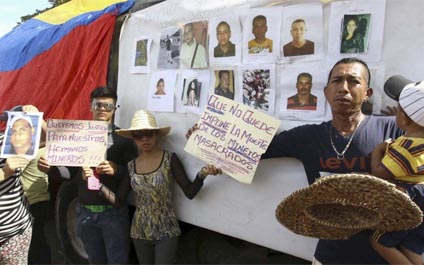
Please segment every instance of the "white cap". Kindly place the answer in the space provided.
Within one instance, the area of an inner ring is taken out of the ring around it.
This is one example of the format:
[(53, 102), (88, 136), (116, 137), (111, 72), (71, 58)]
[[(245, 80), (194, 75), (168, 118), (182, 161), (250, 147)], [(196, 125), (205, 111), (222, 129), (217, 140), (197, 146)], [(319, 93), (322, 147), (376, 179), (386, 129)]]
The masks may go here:
[(399, 104), (408, 116), (412, 120), (420, 126), (424, 127), (424, 83), (422, 80), (421, 82), (408, 84), (402, 90), (399, 96)]
[(28, 116), (26, 116), (22, 114), (15, 114), (17, 115), (13, 116), (12, 120), (10, 122), (10, 127), (12, 127), (16, 121), (20, 120), (24, 120), (28, 122), (31, 128), (33, 127), (32, 121), (30, 117)]

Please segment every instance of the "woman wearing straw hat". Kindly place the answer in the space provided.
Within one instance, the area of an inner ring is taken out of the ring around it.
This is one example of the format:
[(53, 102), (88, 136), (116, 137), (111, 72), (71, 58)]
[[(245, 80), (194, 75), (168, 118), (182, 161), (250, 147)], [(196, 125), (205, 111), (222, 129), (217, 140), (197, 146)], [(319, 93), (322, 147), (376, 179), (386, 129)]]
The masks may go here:
[[(175, 180), (189, 199), (194, 198), (201, 188), (207, 175), (213, 175), (222, 174), (221, 170), (212, 165), (205, 166), (198, 173), (194, 181), (190, 181), (181, 162), (175, 153), (163, 150), (158, 146), (158, 139), (169, 133), (171, 127), (159, 127), (153, 114), (145, 110), (138, 110), (134, 115), (129, 129), (117, 130), (117, 133), (125, 137), (134, 139), (139, 151), (139, 156), (128, 163), (131, 187), (136, 192), (136, 210), (132, 222), (130, 235), (134, 243), (138, 259), (140, 264), (169, 264), (173, 262), (176, 254), (178, 243), (178, 237), (181, 233), (172, 202), (172, 192), (173, 180)], [(114, 197), (112, 193), (107, 198), (114, 204)]]

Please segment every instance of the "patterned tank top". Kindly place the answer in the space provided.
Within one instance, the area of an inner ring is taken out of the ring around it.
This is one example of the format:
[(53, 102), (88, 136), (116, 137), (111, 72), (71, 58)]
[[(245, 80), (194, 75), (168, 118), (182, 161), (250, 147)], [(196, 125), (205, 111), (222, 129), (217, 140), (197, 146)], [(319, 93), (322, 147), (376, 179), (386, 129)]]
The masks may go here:
[(132, 222), (130, 236), (135, 239), (158, 240), (179, 236), (181, 232), (174, 209), (172, 200), (173, 180), (170, 163), (171, 153), (164, 150), (164, 152), (160, 166), (155, 171), (145, 174), (140, 174), (135, 172), (135, 160), (129, 161), (128, 166), (131, 182), (131, 186), (136, 194), (136, 209)]

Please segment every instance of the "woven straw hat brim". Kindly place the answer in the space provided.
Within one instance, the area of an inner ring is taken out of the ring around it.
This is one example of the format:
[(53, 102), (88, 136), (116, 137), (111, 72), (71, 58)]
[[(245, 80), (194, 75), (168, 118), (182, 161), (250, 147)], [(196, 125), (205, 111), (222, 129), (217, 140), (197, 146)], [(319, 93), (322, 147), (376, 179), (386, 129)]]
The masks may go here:
[(276, 217), (280, 223), (295, 233), (307, 236), (325, 239), (345, 239), (365, 229), (373, 229), (381, 231), (390, 231), (411, 229), (422, 223), (423, 213), (415, 203), (404, 193), (398, 190), (393, 183), (368, 175), (354, 174), (340, 174), (320, 178), (313, 184), (306, 188), (301, 189), (293, 193), (282, 201), (276, 209)]
[(126, 129), (122, 129), (116, 130), (116, 133), (123, 136), (128, 138), (132, 138), (132, 134), (134, 131), (149, 130), (158, 130), (159, 134), (159, 135), (163, 136), (168, 134), (170, 131), (171, 127), (159, 127), (157, 124), (156, 118), (154, 116), (150, 111), (144, 110), (139, 110), (134, 113), (134, 114), (132, 119), (130, 128)]

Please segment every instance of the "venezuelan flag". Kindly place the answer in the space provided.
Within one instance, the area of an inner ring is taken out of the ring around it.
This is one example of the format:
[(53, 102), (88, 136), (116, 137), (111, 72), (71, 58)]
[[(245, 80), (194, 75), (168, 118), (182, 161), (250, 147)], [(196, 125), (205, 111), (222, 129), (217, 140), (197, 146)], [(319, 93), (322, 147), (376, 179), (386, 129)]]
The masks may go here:
[(31, 104), (37, 106), (44, 114), (46, 118), (81, 119), (91, 119), (89, 108), (89, 96), (94, 87), (106, 85), (109, 53), (116, 17), (126, 11), (134, 4), (134, 0), (73, 0), (41, 14), (27, 21), (4, 36), (0, 40), (0, 112), (19, 104)]

